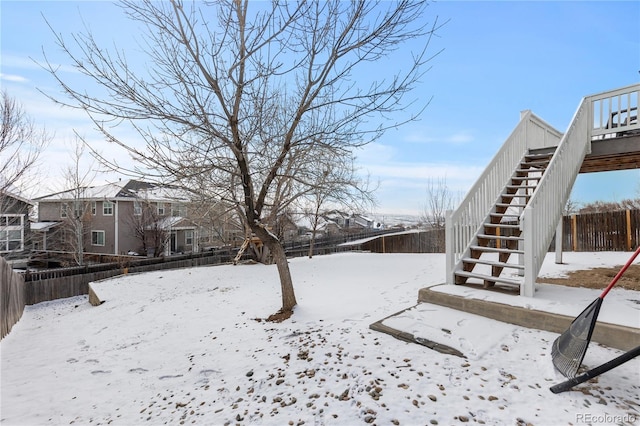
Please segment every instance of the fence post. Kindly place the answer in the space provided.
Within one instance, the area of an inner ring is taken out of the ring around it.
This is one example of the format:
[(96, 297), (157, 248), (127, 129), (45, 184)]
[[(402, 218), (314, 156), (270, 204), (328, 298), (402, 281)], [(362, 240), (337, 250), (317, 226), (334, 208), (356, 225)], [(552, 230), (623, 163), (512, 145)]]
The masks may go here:
[(632, 240), (631, 219), (631, 214), (630, 209), (626, 210), (626, 221), (627, 241), (627, 247), (628, 251), (633, 251), (634, 249), (632, 246)]
[(577, 226), (576, 221), (577, 223), (577, 216), (572, 214), (571, 219), (571, 229), (573, 240), (573, 244), (572, 251), (577, 252), (578, 250)]

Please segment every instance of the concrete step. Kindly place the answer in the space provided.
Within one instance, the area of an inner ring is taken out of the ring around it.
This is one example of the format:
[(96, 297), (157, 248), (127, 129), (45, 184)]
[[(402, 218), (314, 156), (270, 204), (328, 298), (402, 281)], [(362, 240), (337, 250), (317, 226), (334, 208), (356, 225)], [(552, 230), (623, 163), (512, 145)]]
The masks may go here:
[[(533, 329), (543, 330), (555, 333), (562, 333), (566, 331), (576, 316), (568, 316), (546, 311), (487, 300), (487, 293), (492, 291), (464, 285), (452, 286), (457, 290), (461, 288), (465, 289), (464, 294), (452, 294), (442, 289), (448, 284), (442, 284), (431, 287), (419, 289), (418, 302), (438, 305), (481, 316), (503, 322)], [(592, 335), (592, 341), (627, 352), (640, 344), (640, 328), (626, 326), (598, 321)]]

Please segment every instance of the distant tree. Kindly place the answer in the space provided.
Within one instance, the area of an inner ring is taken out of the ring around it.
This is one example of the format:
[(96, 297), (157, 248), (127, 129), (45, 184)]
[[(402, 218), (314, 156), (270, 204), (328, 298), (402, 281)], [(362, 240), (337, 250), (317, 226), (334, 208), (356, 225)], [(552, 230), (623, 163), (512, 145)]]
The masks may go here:
[(426, 198), (426, 202), (420, 219), (432, 228), (437, 229), (445, 229), (446, 212), (454, 209), (458, 201), (459, 197), (450, 190), (448, 186), (445, 178), (435, 180), (431, 178), (427, 181)]
[(566, 203), (565, 206), (563, 215), (568, 215), (576, 213), (579, 209), (579, 203), (577, 202), (571, 198), (569, 198)]
[(446, 225), (446, 217), (447, 211), (454, 209), (459, 201), (459, 197), (450, 190), (448, 186), (445, 178), (435, 180), (431, 178), (427, 181), (426, 198), (426, 202), (421, 219), (425, 223), (432, 229), (438, 230), (436, 243), (443, 250), (445, 246), (445, 236), (444, 232)]
[(337, 155), (333, 152), (328, 152), (327, 155), (317, 155), (312, 162), (309, 190), (302, 200), (304, 204), (303, 211), (310, 221), (311, 233), (308, 256), (312, 259), (315, 242), (318, 234), (318, 227), (323, 214), (329, 209), (345, 209), (353, 211), (365, 211), (375, 204), (374, 194), (375, 190), (370, 184), (368, 180), (359, 176), (348, 153)]
[(87, 166), (83, 166), (82, 162), (85, 157), (86, 146), (81, 138), (76, 135), (71, 156), (71, 162), (63, 171), (66, 187), (70, 189), (71, 200), (62, 206), (64, 210), (64, 245), (72, 252), (74, 260), (79, 266), (84, 264), (85, 241), (87, 237), (90, 227), (89, 225), (93, 216), (91, 212), (92, 202), (87, 199), (86, 191), (91, 185), (97, 174), (92, 163)]
[(157, 204), (144, 197), (138, 197), (134, 202), (134, 208), (130, 215), (126, 220), (135, 236), (139, 240), (140, 244), (141, 254), (145, 255), (150, 254), (154, 257), (162, 256), (165, 251), (169, 235), (167, 230), (163, 223), (165, 216), (159, 215)]
[[(120, 3), (126, 14), (146, 27), (146, 41), (134, 52), (137, 57), (144, 56), (144, 67), (139, 70), (129, 61), (124, 50), (109, 51), (90, 34), (75, 34), (71, 45), (54, 32), (58, 43), (80, 73), (100, 88), (91, 94), (91, 85), (71, 79), (48, 60), (46, 66), (60, 84), (67, 98), (54, 101), (84, 110), (108, 140), (129, 152), (137, 164), (127, 172), (191, 188), (206, 175), (206, 192), (212, 202), (226, 201), (236, 205), (247, 227), (268, 247), (279, 270), (282, 301), (281, 314), (289, 315), (297, 302), (284, 249), (265, 219), (287, 206), (279, 197), (277, 185), (291, 176), (300, 185), (311, 185), (286, 171), (302, 168), (293, 165), (300, 151), (313, 150), (347, 152), (379, 138), (385, 131), (415, 119), (428, 103), (428, 98), (412, 113), (406, 110), (407, 95), (421, 82), (428, 61), (427, 48), (439, 24), (424, 17), (426, 2), (403, 0), (395, 2), (351, 1), (252, 2), (239, 0), (185, 4), (181, 1), (126, 0)], [(124, 122), (134, 127), (146, 143), (144, 147), (119, 138), (109, 126)], [(120, 162), (102, 157), (103, 162), (124, 173)], [(417, 52), (407, 52), (407, 41), (416, 41)], [(394, 52), (403, 55), (402, 61), (389, 59)]]
[(5, 91), (1, 91), (0, 104), (0, 191), (0, 197), (18, 187), (30, 186), (33, 182), (33, 177), (29, 172), (33, 172), (40, 155), (53, 137), (45, 129), (37, 126), (32, 118), (28, 116), (21, 105)]
[(586, 204), (580, 208), (579, 213), (598, 213), (612, 211), (627, 210), (631, 210), (640, 208), (640, 199), (626, 199), (619, 202), (615, 202), (597, 201)]

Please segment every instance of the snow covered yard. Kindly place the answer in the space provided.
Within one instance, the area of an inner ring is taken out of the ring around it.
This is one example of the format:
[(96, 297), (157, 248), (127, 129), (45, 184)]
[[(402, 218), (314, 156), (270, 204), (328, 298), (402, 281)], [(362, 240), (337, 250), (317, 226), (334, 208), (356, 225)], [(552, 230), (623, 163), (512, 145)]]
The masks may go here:
[[(553, 395), (547, 388), (565, 379), (551, 366), (550, 347), (557, 334), (510, 325), (431, 305), (421, 305), (392, 320), (399, 329), (421, 323), (426, 337), (460, 345), (466, 358), (443, 354), (370, 330), (369, 324), (416, 304), (418, 288), (444, 282), (444, 254), (379, 254), (349, 253), (290, 260), (299, 305), (291, 319), (280, 324), (261, 321), (280, 307), (279, 283), (275, 266), (254, 265), (216, 266), (124, 276), (94, 285), (104, 304), (93, 308), (83, 296), (27, 307), (21, 320), (1, 343), (1, 422), (6, 425), (61, 424), (221, 424), (450, 425), (469, 423), (495, 425), (640, 424), (640, 359), (635, 359), (566, 394)], [(550, 256), (542, 271), (556, 276), (579, 265), (622, 265), (629, 253), (579, 253), (566, 258), (567, 265), (554, 265)], [(637, 293), (614, 288), (603, 304), (603, 311), (624, 303), (636, 314), (636, 326), (640, 326), (640, 307)], [(584, 361), (590, 367), (599, 366), (622, 352), (592, 343)], [(594, 290), (590, 302), (600, 293)]]

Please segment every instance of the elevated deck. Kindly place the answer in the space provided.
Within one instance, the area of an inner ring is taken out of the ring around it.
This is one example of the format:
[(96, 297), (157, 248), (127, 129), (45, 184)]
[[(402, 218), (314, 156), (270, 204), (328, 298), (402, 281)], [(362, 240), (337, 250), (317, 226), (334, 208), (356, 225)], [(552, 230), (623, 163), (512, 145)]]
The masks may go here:
[[(636, 169), (640, 168), (640, 133), (633, 134), (602, 139), (592, 140), (591, 145), (591, 152), (585, 156), (584, 160), (580, 168), (579, 173), (587, 173), (624, 170)], [(545, 148), (541, 149), (534, 149), (531, 153), (538, 154), (552, 153), (554, 148)]]

